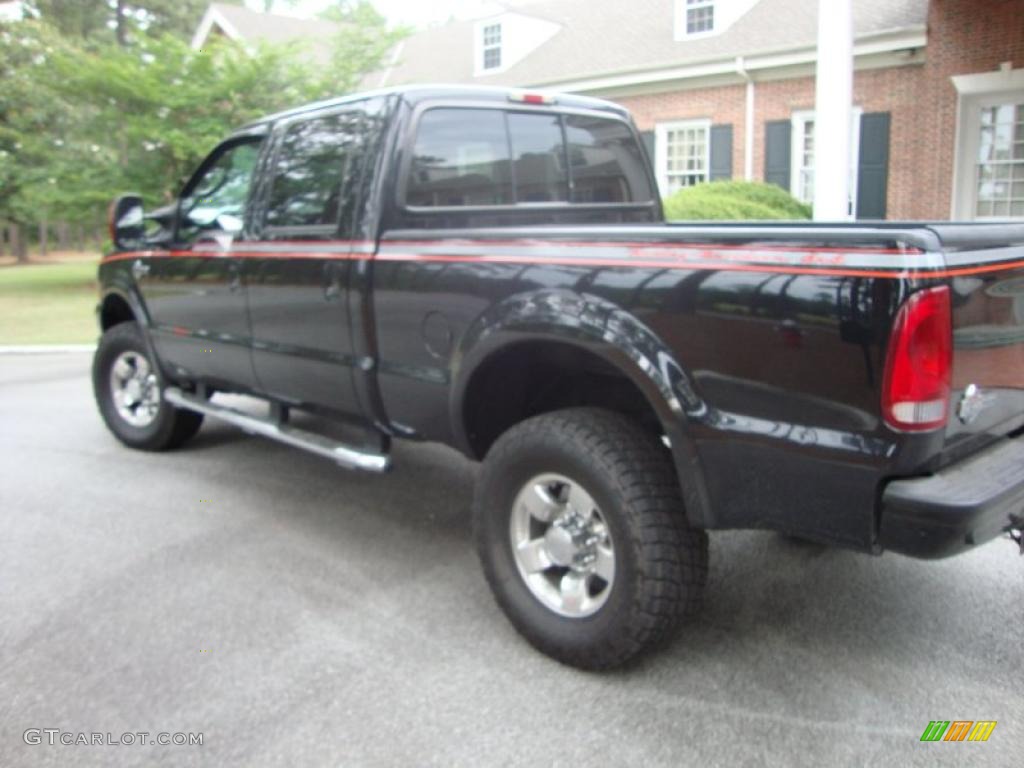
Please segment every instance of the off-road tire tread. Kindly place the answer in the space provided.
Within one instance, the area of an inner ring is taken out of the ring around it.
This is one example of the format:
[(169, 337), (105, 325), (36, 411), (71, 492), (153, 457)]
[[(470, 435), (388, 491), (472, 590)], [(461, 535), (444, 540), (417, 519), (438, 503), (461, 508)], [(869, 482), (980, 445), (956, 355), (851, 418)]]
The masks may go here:
[[(92, 373), (95, 399), (103, 417), (113, 435), (120, 441), (131, 448), (149, 451), (163, 451), (178, 448), (198, 432), (203, 422), (203, 414), (175, 407), (165, 401), (161, 401), (161, 410), (156, 419), (161, 422), (153, 434), (145, 439), (134, 439), (127, 434), (119, 431), (116, 423), (111, 423), (117, 416), (109, 412), (106, 352), (112, 347), (123, 349), (132, 348), (146, 355), (146, 348), (138, 325), (134, 322), (124, 322), (113, 326), (103, 333), (94, 360)], [(151, 366), (156, 364), (150, 360)]]
[(479, 523), (495, 473), (500, 473), (508, 458), (549, 440), (573, 447), (611, 480), (619, 499), (619, 510), (626, 516), (639, 573), (634, 593), (626, 603), (628, 614), (615, 624), (619, 629), (597, 648), (581, 649), (555, 643), (519, 617), (504, 595), (489, 559), (482, 525), (475, 525), (476, 542), (488, 580), (498, 601), (518, 630), (539, 650), (572, 666), (597, 670), (620, 666), (673, 636), (681, 621), (700, 610), (708, 571), (708, 542), (706, 533), (687, 526), (680, 490), (669, 452), (656, 437), (627, 416), (599, 408), (574, 408), (543, 414), (519, 423), (498, 439), (486, 457), (474, 501), (474, 520)]

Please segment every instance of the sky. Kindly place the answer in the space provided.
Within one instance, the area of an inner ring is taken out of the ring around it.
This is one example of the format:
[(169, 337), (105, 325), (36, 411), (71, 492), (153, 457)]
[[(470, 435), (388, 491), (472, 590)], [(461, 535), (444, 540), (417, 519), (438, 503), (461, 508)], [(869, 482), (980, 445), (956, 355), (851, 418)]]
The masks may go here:
[[(489, 8), (494, 9), (494, 3), (486, 0), (371, 0), (374, 6), (394, 24), (403, 23), (418, 27), (445, 21), (454, 16), (462, 18), (471, 17), (485, 14)], [(278, 2), (275, 11), (299, 16), (309, 16), (331, 4), (331, 0), (294, 0), (294, 2)], [(262, 10), (263, 6), (262, 0), (246, 0), (247, 4), (255, 9)]]

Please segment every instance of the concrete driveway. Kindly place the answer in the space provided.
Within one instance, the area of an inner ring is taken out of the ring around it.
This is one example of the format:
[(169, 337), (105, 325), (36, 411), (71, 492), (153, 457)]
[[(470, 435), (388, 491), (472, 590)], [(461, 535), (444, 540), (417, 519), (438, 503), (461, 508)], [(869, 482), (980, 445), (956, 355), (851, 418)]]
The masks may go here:
[[(398, 445), (395, 471), (384, 478), (347, 473), (317, 458), (210, 423), (185, 450), (159, 456), (129, 451), (110, 438), (95, 412), (88, 379), (89, 355), (0, 356), (0, 765), (422, 766), (875, 765), (1019, 765), (1024, 751), (1024, 559), (1004, 540), (957, 559), (927, 564), (891, 555), (876, 558), (787, 541), (770, 533), (713, 534), (707, 610), (668, 649), (627, 671), (602, 675), (582, 673), (549, 661), (520, 640), (492, 602), (471, 547), (468, 513), (475, 466), (437, 445)], [(105, 734), (203, 733), (203, 745), (76, 745), (25, 745), (22, 734), (30, 728)], [(933, 720), (998, 720), (988, 743), (920, 743), (925, 726)]]

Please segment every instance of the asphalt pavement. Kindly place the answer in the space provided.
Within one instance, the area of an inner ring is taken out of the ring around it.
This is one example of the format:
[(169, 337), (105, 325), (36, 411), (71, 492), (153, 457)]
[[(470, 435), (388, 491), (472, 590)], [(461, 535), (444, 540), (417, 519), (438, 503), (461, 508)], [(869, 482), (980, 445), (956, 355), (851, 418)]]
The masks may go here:
[[(404, 766), (965, 765), (1004, 766), (1024, 764), (1024, 560), (1007, 541), (996, 541), (958, 558), (933, 563), (849, 553), (755, 532), (713, 533), (706, 610), (669, 647), (626, 671), (598, 675), (569, 669), (536, 653), (518, 637), (491, 599), (471, 546), (469, 511), (475, 466), (440, 445), (398, 444), (394, 471), (383, 477), (344, 472), (328, 461), (209, 422), (186, 448), (166, 455), (126, 450), (105, 431), (92, 401), (88, 354), (78, 353), (0, 357), (0, 765)], [(929, 720), (997, 720), (987, 743), (920, 743)], [(131, 745), (59, 744), (96, 733), (116, 739), (143, 732)], [(203, 745), (150, 745), (159, 734), (202, 733)], [(39, 729), (38, 744), (25, 744), (28, 729)]]

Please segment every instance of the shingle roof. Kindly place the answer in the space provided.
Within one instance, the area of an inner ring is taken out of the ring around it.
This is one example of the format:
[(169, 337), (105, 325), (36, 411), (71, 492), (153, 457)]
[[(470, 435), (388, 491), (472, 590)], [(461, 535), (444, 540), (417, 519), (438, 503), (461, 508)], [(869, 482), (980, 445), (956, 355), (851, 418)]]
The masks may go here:
[(274, 44), (291, 43), (305, 47), (319, 60), (328, 61), (332, 36), (337, 33), (337, 24), (320, 19), (304, 19), (277, 14), (260, 13), (239, 5), (232, 5), (224, 3), (211, 3), (210, 8), (226, 21), (243, 40), (251, 42), (261, 41)]
[[(503, 4), (511, 11), (559, 23), (561, 30), (524, 59), (503, 72), (474, 78), (474, 21), (455, 21), (414, 34), (397, 49), (396, 63), (386, 71), (369, 76), (365, 82), (376, 86), (423, 82), (475, 82), (480, 84), (537, 85), (626, 72), (651, 70), (816, 45), (818, 0), (760, 0), (728, 29), (717, 35), (684, 41), (673, 40), (674, 0), (514, 0)], [(928, 0), (853, 0), (855, 38), (902, 29), (924, 29)]]

